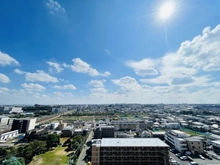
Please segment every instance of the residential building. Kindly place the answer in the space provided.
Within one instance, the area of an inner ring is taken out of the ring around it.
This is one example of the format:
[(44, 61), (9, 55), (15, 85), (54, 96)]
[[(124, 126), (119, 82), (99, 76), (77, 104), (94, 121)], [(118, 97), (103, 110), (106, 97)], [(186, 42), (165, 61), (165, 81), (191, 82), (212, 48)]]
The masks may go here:
[(9, 117), (5, 116), (0, 116), (0, 124), (3, 125), (7, 125), (9, 121)]
[(0, 134), (0, 141), (4, 141), (14, 137), (18, 136), (18, 130), (13, 130), (15, 131), (11, 131)]
[(23, 119), (14, 119), (13, 121), (11, 130), (14, 131), (14, 130), (18, 130), (19, 133), (26, 133), (26, 132), (34, 129), (35, 127), (36, 122), (36, 118), (27, 118)]
[(121, 120), (117, 121), (111, 121), (111, 126), (112, 124), (115, 128), (115, 130), (134, 130), (136, 131), (141, 129), (144, 130), (147, 128), (147, 124), (146, 123), (144, 120)]
[(144, 165), (148, 164), (161, 165), (168, 165), (169, 163), (169, 146), (159, 139), (157, 138), (104, 138), (102, 139), (96, 140), (96, 141), (92, 146), (92, 165)]
[(105, 125), (101, 125), (97, 127), (96, 127), (94, 131), (94, 139), (109, 138), (113, 138), (114, 136), (114, 126)]
[(65, 127), (62, 131), (62, 136), (67, 137), (69, 137), (73, 135), (74, 130), (74, 126), (69, 126)]
[(197, 153), (202, 154), (204, 153), (203, 143), (199, 138), (189, 137), (190, 138), (185, 138), (185, 139), (187, 143), (188, 150), (192, 152), (194, 155), (197, 151)]
[(213, 151), (217, 153), (220, 153), (220, 140), (216, 140), (218, 141), (212, 141)]
[(187, 144), (185, 139), (183, 139), (189, 137), (189, 135), (181, 131), (177, 130), (170, 130), (172, 131), (167, 131), (165, 134), (165, 140), (171, 144), (174, 148), (180, 152), (185, 152), (187, 149)]

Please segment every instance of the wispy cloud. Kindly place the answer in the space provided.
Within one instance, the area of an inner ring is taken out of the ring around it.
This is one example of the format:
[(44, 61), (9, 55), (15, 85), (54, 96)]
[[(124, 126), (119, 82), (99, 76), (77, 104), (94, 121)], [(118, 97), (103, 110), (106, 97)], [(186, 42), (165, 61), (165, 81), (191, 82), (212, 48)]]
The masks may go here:
[(50, 11), (51, 14), (61, 13), (65, 13), (65, 10), (57, 1), (53, 0), (48, 0), (46, 3), (46, 5)]
[(104, 87), (104, 84), (102, 84), (106, 81), (104, 80), (91, 80), (89, 83), (90, 86), (98, 88), (99, 87)]
[(62, 89), (75, 90), (76, 88), (74, 85), (70, 84), (61, 86), (55, 85), (54, 88), (56, 89)]
[(29, 91), (44, 91), (45, 89), (45, 87), (39, 84), (29, 83), (30, 84), (24, 83), (20, 85), (26, 90)]
[(5, 83), (9, 83), (10, 81), (9, 77), (8, 77), (5, 75), (1, 73), (0, 74), (0, 82)]
[(110, 55), (111, 53), (109, 50), (105, 49), (104, 49), (107, 54)]
[(12, 65), (19, 65), (19, 62), (7, 54), (0, 51), (0, 64), (1, 66)]
[(55, 83), (60, 81), (55, 77), (54, 77), (47, 73), (41, 70), (37, 70), (35, 73), (27, 72), (22, 71), (18, 69), (15, 69), (14, 72), (18, 74), (25, 74), (25, 77), (26, 81), (36, 82), (35, 81), (45, 82), (49, 83), (50, 82)]
[(60, 64), (54, 62), (50, 62), (50, 61), (46, 63), (50, 66), (51, 66), (49, 69), (50, 72), (55, 72), (60, 73), (63, 69), (60, 65)]
[(85, 62), (79, 58), (74, 58), (76, 59), (72, 59), (73, 65), (64, 64), (64, 67), (68, 67), (72, 69), (75, 72), (79, 73), (83, 73), (87, 74), (91, 76), (109, 76), (110, 74), (111, 73), (107, 71), (103, 73), (98, 72), (98, 71), (90, 66), (91, 65)]

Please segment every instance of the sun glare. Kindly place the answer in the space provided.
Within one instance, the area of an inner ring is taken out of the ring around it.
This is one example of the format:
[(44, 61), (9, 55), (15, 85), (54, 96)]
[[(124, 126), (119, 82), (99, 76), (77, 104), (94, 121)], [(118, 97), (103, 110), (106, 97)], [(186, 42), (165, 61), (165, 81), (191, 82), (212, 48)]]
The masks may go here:
[(164, 20), (165, 20), (171, 17), (174, 12), (175, 7), (173, 6), (175, 5), (170, 2), (166, 2), (168, 3), (163, 4), (160, 9), (159, 12), (159, 17)]

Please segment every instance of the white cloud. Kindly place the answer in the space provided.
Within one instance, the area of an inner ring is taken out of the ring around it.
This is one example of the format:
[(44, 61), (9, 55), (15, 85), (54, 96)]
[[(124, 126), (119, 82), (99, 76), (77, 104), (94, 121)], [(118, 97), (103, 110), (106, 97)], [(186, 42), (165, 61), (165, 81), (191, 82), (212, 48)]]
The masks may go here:
[(49, 69), (50, 72), (55, 72), (60, 73), (63, 69), (60, 65), (60, 64), (53, 62), (47, 62), (47, 64), (51, 66)]
[(0, 65), (4, 66), (9, 65), (19, 65), (19, 62), (7, 54), (0, 51)]
[(52, 14), (59, 13), (65, 13), (65, 10), (57, 1), (53, 0), (49, 0), (46, 2), (46, 6), (50, 9), (50, 13)]
[(9, 89), (4, 87), (0, 87), (0, 93), (2, 94), (9, 91)]
[(30, 84), (24, 83), (20, 85), (26, 90), (29, 91), (44, 91), (45, 89), (45, 87), (39, 84), (29, 83)]
[(91, 80), (89, 83), (89, 85), (94, 87), (97, 88), (104, 87), (104, 84), (102, 84), (106, 81), (104, 80)]
[(93, 93), (107, 93), (107, 90), (105, 88), (101, 87), (97, 88), (93, 88), (89, 90)]
[(144, 59), (140, 61), (134, 61), (130, 60), (125, 62), (125, 65), (133, 69), (134, 69), (135, 73), (140, 76), (155, 75), (159, 74), (158, 73), (158, 71), (154, 68), (158, 63), (158, 61), (156, 60), (151, 59), (147, 58), (148, 59)]
[(25, 72), (26, 76), (25, 74), (25, 77), (27, 81), (32, 81), (32, 82), (36, 81), (47, 82), (47, 83), (51, 82), (55, 83), (59, 81), (58, 80), (57, 78), (52, 76), (45, 72), (40, 70), (37, 70), (36, 73)]
[(64, 89), (75, 90), (76, 88), (74, 85), (70, 84), (61, 86), (55, 85), (54, 88), (59, 89)]
[(71, 93), (70, 92), (66, 93), (57, 92), (53, 92), (53, 95), (56, 97), (73, 97), (75, 96)]
[(136, 80), (136, 79), (129, 76), (125, 76), (127, 77), (124, 77), (120, 79), (118, 79), (112, 80), (113, 83), (117, 85), (121, 86), (121, 87), (118, 92), (119, 94), (123, 94), (133, 92), (137, 92), (141, 90), (141, 87)]
[(186, 41), (182, 43), (177, 53), (181, 61), (187, 66), (189, 66), (195, 68), (202, 69), (205, 71), (213, 71), (220, 70), (220, 46), (219, 48), (220, 42), (220, 24), (213, 29), (212, 31), (210, 27), (207, 27), (203, 29), (202, 35), (197, 35), (199, 36), (194, 37), (192, 41)]
[(15, 69), (14, 72), (18, 74), (24, 74), (24, 72), (18, 69)]
[(64, 64), (64, 67), (68, 67), (72, 69), (74, 72), (81, 73), (89, 74), (91, 76), (109, 76), (110, 74), (111, 73), (107, 71), (103, 73), (99, 73), (96, 69), (92, 68), (89, 64), (83, 61), (79, 58), (76, 58), (72, 60), (73, 64), (74, 65), (70, 65)]
[(27, 72), (22, 71), (18, 69), (15, 69), (14, 72), (18, 74), (25, 74), (25, 77), (26, 81), (30, 81), (33, 82), (38, 81), (43, 82), (47, 82), (47, 83), (51, 82), (55, 83), (60, 81), (55, 77), (51, 76), (51, 75), (41, 70), (37, 70), (35, 73)]
[(5, 75), (0, 73), (0, 82), (5, 83), (9, 83), (10, 81), (9, 77), (8, 77)]

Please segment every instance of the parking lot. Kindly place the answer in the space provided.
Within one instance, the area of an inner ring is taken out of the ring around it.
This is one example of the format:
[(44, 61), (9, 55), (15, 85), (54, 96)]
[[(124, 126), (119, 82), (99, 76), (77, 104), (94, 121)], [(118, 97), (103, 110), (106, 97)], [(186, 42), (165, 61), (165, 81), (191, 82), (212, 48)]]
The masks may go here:
[(189, 157), (189, 160), (183, 161), (178, 158), (174, 153), (170, 152), (170, 157), (172, 157), (172, 160), (177, 160), (175, 161), (179, 162), (180, 165), (189, 165), (187, 164), (191, 161), (193, 161), (199, 164), (200, 165), (213, 165), (211, 164), (216, 165), (220, 165), (220, 160), (215, 159), (209, 160), (211, 159), (206, 159), (204, 160), (198, 157)]

